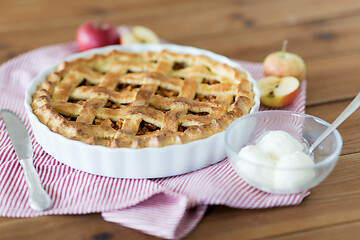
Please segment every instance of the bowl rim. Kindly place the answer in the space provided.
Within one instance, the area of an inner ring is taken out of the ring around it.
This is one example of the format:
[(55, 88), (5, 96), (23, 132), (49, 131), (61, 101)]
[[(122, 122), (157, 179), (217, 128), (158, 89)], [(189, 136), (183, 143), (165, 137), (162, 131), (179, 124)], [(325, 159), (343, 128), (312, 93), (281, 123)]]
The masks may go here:
[(238, 159), (249, 164), (266, 169), (280, 171), (300, 171), (319, 168), (332, 162), (337, 162), (338, 157), (335, 157), (340, 155), (343, 145), (343, 141), (341, 136), (337, 129), (334, 130), (332, 134), (334, 134), (336, 142), (338, 146), (330, 155), (323, 160), (314, 164), (313, 166), (302, 167), (296, 168), (288, 168), (273, 166), (274, 167), (267, 166), (249, 161), (245, 159), (239, 157), (238, 156), (238, 152), (233, 149), (230, 144), (228, 139), (232, 128), (237, 125), (241, 121), (242, 121), (248, 117), (256, 117), (256, 115), (273, 114), (289, 114), (301, 117), (310, 118), (323, 125), (329, 128), (330, 124), (324, 120), (312, 115), (292, 111), (282, 110), (267, 110), (265, 111), (261, 111), (254, 113), (250, 115), (246, 115), (239, 118), (232, 122), (225, 131), (225, 145), (227, 156), (232, 163), (233, 161), (229, 155), (228, 152), (232, 155), (234, 155), (238, 157)]
[(160, 147), (149, 147), (136, 149), (130, 148), (112, 148), (100, 145), (92, 145), (84, 143), (80, 141), (69, 139), (57, 133), (53, 132), (44, 124), (40, 122), (33, 112), (31, 106), (32, 97), (40, 83), (46, 80), (46, 76), (54, 70), (61, 63), (65, 61), (70, 61), (79, 58), (85, 58), (90, 57), (94, 54), (105, 54), (113, 50), (117, 50), (127, 52), (136, 52), (155, 51), (153, 52), (164, 50), (172, 51), (181, 53), (182, 50), (186, 52), (185, 54), (192, 54), (193, 51), (199, 55), (204, 55), (215, 61), (219, 61), (244, 72), (247, 76), (248, 80), (252, 83), (254, 94), (254, 104), (249, 113), (250, 114), (258, 111), (260, 106), (260, 90), (259, 90), (255, 79), (253, 78), (251, 73), (240, 64), (222, 55), (207, 50), (194, 47), (174, 44), (141, 44), (119, 45), (114, 45), (93, 49), (69, 55), (69, 56), (57, 62), (35, 76), (25, 91), (25, 95), (24, 104), (28, 117), (32, 118), (38, 126), (41, 126), (42, 130), (46, 131), (51, 135), (55, 137), (59, 137), (64, 141), (70, 141), (78, 147), (97, 149), (104, 151), (116, 152), (120, 150), (131, 152), (135, 151), (138, 152), (146, 152), (150, 149), (157, 151), (156, 149), (173, 148), (178, 148), (181, 146), (188, 145), (195, 142), (203, 142), (207, 139), (221, 134), (217, 133), (207, 138), (189, 142), (181, 145), (177, 144)]
[[(130, 45), (116, 45), (99, 48), (73, 54), (57, 62), (38, 74), (31, 82), (26, 89), (24, 103), (26, 112), (29, 119), (31, 127), (37, 141), (47, 153), (54, 156), (58, 161), (76, 169), (99, 175), (120, 178), (153, 178), (173, 176), (190, 172), (209, 166), (222, 160), (226, 157), (225, 153), (224, 136), (225, 131), (217, 133), (207, 138), (194, 141), (184, 144), (171, 145), (162, 147), (149, 147), (136, 149), (128, 148), (112, 148), (99, 145), (91, 145), (78, 141), (69, 139), (57, 133), (53, 132), (35, 116), (30, 105), (32, 97), (40, 83), (44, 81), (47, 75), (54, 70), (57, 65), (64, 61), (69, 61), (78, 58), (84, 58), (89, 57), (93, 54), (105, 54), (113, 50), (117, 50), (127, 52), (133, 52), (160, 51), (166, 49), (169, 51), (194, 55), (204, 55), (214, 60), (228, 65), (244, 72), (253, 86), (254, 96), (254, 105), (249, 113), (251, 114), (259, 110), (260, 104), (260, 92), (255, 81), (250, 72), (235, 61), (221, 55), (205, 50), (193, 47), (170, 44), (134, 44)], [(72, 145), (71, 149), (75, 149), (77, 154), (82, 154), (79, 159), (74, 159), (69, 154), (68, 148), (59, 147), (58, 145)], [(100, 156), (107, 156), (106, 162), (100, 161), (93, 155), (97, 154)], [(140, 166), (140, 170), (134, 170), (135, 165)], [(180, 158), (184, 160), (179, 162), (175, 160)], [(159, 164), (164, 166), (156, 167), (152, 167)], [(116, 173), (109, 168), (116, 169)]]

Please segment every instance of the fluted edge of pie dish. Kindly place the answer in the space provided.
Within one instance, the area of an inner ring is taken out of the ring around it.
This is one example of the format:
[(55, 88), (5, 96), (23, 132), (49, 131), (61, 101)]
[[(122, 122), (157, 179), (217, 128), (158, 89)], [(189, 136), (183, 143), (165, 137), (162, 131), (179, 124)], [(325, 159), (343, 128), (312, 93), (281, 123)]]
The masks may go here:
[[(33, 114), (31, 106), (32, 96), (41, 82), (45, 81), (48, 74), (54, 71), (59, 62), (46, 70), (37, 75), (28, 87), (25, 94), (25, 107), (36, 139), (46, 152), (51, 155), (60, 162), (76, 169), (98, 175), (121, 178), (151, 178), (164, 177), (182, 174), (197, 170), (218, 162), (225, 158), (225, 153), (224, 132), (217, 133), (208, 138), (195, 141), (180, 145), (173, 145), (157, 148), (143, 148), (139, 149), (121, 148), (112, 148), (96, 145), (89, 145), (79, 141), (69, 139), (59, 134), (53, 132), (45, 125), (39, 121), (37, 117)], [(255, 81), (249, 72), (237, 63), (225, 57), (206, 50), (186, 46), (182, 46), (171, 44), (135, 44), (123, 46), (118, 45), (105, 47), (74, 54), (61, 61), (70, 61), (78, 58), (82, 58), (96, 54), (106, 53), (114, 50), (118, 50), (132, 52), (141, 52), (148, 51), (157, 52), (165, 49), (172, 52), (182, 53), (194, 55), (204, 55), (216, 61), (221, 62), (245, 72), (249, 81), (253, 84), (254, 98), (254, 105), (249, 113), (258, 111), (260, 104), (260, 94)]]

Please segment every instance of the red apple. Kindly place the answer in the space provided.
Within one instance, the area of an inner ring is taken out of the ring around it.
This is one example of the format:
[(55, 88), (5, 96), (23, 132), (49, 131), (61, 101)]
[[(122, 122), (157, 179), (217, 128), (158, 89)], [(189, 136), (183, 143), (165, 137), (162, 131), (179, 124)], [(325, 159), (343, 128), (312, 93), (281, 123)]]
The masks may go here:
[(87, 22), (81, 25), (78, 29), (76, 35), (76, 42), (78, 47), (80, 51), (84, 51), (89, 49), (111, 45), (120, 44), (119, 35), (116, 28), (111, 24), (107, 22), (101, 21), (96, 22)]
[(299, 89), (300, 83), (298, 79), (294, 77), (288, 76), (290, 77), (282, 77), (270, 76), (261, 79), (257, 81), (258, 86), (260, 90), (261, 94), (260, 100), (263, 105), (270, 107), (283, 107), (291, 103), (296, 97)]
[(286, 52), (287, 41), (284, 41), (284, 43), (282, 51), (272, 53), (266, 57), (263, 63), (264, 75), (267, 76), (276, 76), (281, 77), (288, 76), (292, 76), (296, 78), (301, 81), (305, 78), (306, 74), (306, 66), (303, 59), (297, 55), (292, 53)]

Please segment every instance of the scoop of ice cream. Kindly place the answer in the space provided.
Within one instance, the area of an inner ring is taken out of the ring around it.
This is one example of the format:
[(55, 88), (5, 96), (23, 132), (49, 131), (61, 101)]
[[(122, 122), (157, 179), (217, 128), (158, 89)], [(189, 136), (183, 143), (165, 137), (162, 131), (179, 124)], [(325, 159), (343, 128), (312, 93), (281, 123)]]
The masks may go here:
[(259, 148), (265, 153), (269, 155), (271, 158), (275, 159), (279, 159), (284, 155), (298, 151), (303, 151), (303, 147), (301, 143), (299, 142), (288, 133), (284, 131), (271, 131), (264, 135), (261, 139), (256, 145)]
[(256, 145), (248, 145), (241, 149), (239, 153), (239, 159), (236, 164), (240, 171), (242, 176), (250, 183), (256, 186), (264, 188), (289, 191), (294, 192), (301, 190), (316, 177), (316, 173), (313, 167), (315, 163), (309, 155), (303, 152), (304, 146), (288, 133), (283, 131), (268, 131)]
[[(295, 189), (303, 186), (310, 182), (314, 179), (315, 175), (315, 171), (313, 168), (305, 168), (310, 167), (314, 166), (314, 162), (312, 158), (307, 154), (301, 151), (297, 151), (292, 153), (284, 155), (278, 160), (276, 164), (276, 168), (274, 176), (274, 187), (278, 189)], [(304, 168), (306, 169), (300, 169)]]
[(272, 167), (274, 167), (274, 162), (268, 155), (263, 152), (256, 146), (252, 145), (248, 145), (241, 149), (241, 150), (238, 154), (241, 160), (236, 162), (237, 166), (244, 176), (250, 181), (254, 182), (259, 183), (265, 186), (271, 186), (273, 183), (273, 171)]

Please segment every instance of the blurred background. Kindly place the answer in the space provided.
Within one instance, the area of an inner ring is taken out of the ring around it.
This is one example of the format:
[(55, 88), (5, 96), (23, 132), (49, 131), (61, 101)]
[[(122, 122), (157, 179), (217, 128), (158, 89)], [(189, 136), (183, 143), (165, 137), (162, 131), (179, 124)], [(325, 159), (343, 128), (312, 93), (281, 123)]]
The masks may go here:
[(116, 25), (144, 25), (154, 30), (159, 36), (173, 43), (196, 46), (214, 51), (230, 57), (245, 59), (251, 61), (262, 61), (266, 53), (279, 49), (284, 38), (289, 40), (289, 49), (300, 54), (307, 60), (331, 53), (338, 53), (348, 49), (354, 44), (349, 44), (354, 38), (354, 34), (359, 34), (359, 28), (360, 16), (353, 18), (360, 10), (360, 2), (347, 0), (253, 0), (184, 0), (178, 1), (156, 0), (138, 0), (134, 1), (98, 0), (79, 1), (69, 0), (54, 1), (42, 0), (18, 0), (6, 1), (2, 0), (0, 4), (1, 62), (13, 56), (37, 47), (74, 40), (75, 32), (78, 26), (85, 21), (94, 20), (101, 18)]
[[(359, 75), (360, 71), (354, 64), (360, 62), (360, 41), (358, 41), (360, 33), (360, 1), (348, 0), (224, 0), (184, 0), (178, 1), (156, 0), (121, 0), (90, 0), (86, 1), (64, 0), (59, 1), (37, 0), (14, 0), (10, 1), (0, 0), (0, 63), (29, 50), (43, 46), (65, 42), (74, 41), (77, 28), (86, 21), (101, 18), (118, 26), (125, 25), (144, 25), (156, 32), (162, 38), (173, 43), (193, 46), (213, 51), (231, 58), (260, 62), (271, 52), (279, 50), (284, 39), (289, 41), (288, 50), (298, 54), (303, 57), (308, 65), (308, 79), (329, 79), (342, 77), (336, 70), (340, 66), (349, 70), (355, 70), (357, 74), (347, 77), (344, 81), (354, 81), (354, 77)], [(350, 97), (354, 95), (354, 90), (344, 86), (335, 89), (327, 88), (328, 96), (310, 95), (307, 103), (320, 103), (327, 100), (329, 95), (337, 94), (341, 94)], [(313, 84), (314, 91), (324, 90)], [(322, 66), (329, 66), (326, 72), (322, 71)]]
[[(117, 26), (143, 25), (151, 29), (161, 38), (171, 43), (193, 46), (215, 52), (235, 59), (261, 63), (266, 56), (272, 52), (280, 50), (283, 40), (288, 39), (288, 51), (295, 53), (304, 58), (308, 69), (307, 84), (306, 113), (314, 115), (331, 123), (360, 90), (360, 0), (175, 0), (44, 0), (0, 0), (0, 65), (12, 58), (31, 50), (45, 46), (74, 41), (77, 28), (83, 23), (101, 18)], [(348, 233), (354, 234), (360, 225), (359, 191), (353, 185), (359, 182), (360, 156), (360, 135), (358, 127), (360, 117), (359, 110), (343, 125), (339, 128), (344, 140), (343, 152), (338, 165), (332, 174), (320, 187), (315, 189), (310, 196), (302, 205), (297, 207), (255, 211), (230, 209), (225, 207), (211, 207), (200, 224), (188, 239), (224, 239), (221, 234), (226, 232), (236, 240), (238, 235), (259, 238), (269, 236), (284, 236), (280, 239), (306, 239), (345, 239)], [(109, 239), (110, 235), (130, 239), (154, 239), (135, 231), (104, 222), (99, 214), (83, 216), (55, 216), (27, 219), (1, 219), (0, 231), (9, 233), (23, 225), (28, 229), (38, 229), (32, 233), (60, 231), (59, 236), (69, 236), (70, 232), (77, 239)], [(284, 219), (292, 221), (284, 223)], [(47, 239), (44, 234), (41, 239)]]

